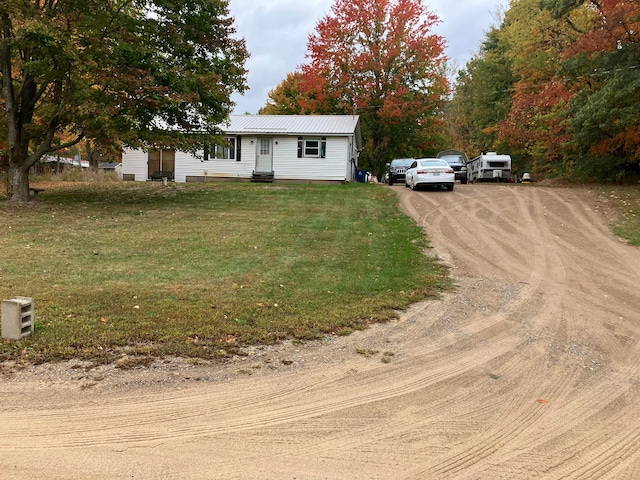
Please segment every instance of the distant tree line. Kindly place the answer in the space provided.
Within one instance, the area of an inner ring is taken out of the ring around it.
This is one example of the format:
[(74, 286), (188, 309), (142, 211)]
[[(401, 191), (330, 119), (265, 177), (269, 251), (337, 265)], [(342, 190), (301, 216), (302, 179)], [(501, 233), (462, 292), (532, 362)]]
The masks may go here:
[(579, 179), (618, 182), (640, 179), (640, 0), (512, 0), (500, 25), (489, 30), (478, 52), (459, 73), (449, 114), (454, 142), (469, 153), (493, 150), (511, 153), (520, 172), (528, 171), (540, 177), (557, 176)]

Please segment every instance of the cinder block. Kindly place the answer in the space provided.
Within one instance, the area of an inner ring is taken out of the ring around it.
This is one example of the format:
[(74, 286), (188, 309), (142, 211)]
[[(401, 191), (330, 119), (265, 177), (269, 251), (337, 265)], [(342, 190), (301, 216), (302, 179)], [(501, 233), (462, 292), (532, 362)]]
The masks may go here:
[(8, 300), (3, 300), (1, 309), (2, 321), (2, 337), (7, 339), (18, 340), (33, 333), (34, 329), (34, 316), (33, 299), (28, 297), (18, 297)]

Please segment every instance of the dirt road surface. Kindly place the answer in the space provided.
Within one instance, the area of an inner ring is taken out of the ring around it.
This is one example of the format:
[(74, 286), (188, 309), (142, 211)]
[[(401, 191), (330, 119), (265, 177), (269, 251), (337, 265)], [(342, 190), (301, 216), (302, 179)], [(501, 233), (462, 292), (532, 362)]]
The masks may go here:
[(257, 348), (226, 366), (195, 365), (187, 362), (160, 362), (152, 367), (129, 370), (76, 365), (15, 368), (5, 365), (0, 381), (0, 478), (7, 479), (580, 479), (640, 479), (640, 251), (613, 237), (607, 228), (608, 206), (586, 191), (538, 186), (457, 184), (453, 192), (413, 192), (401, 186), (383, 187), (396, 189), (403, 209), (425, 228), (437, 256), (450, 265), (460, 289), (440, 300), (416, 304), (395, 321), (343, 338), (329, 338), (312, 344)]

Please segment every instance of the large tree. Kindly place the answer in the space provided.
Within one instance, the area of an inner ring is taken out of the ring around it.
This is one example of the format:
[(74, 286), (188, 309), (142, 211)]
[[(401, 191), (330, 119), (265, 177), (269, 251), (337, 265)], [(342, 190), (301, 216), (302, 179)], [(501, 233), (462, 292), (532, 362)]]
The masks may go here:
[(231, 93), (246, 90), (245, 60), (248, 56), (243, 39), (233, 39), (233, 19), (229, 17), (228, 0), (195, 0), (180, 2), (169, 0), (3, 0), (0, 6), (0, 68), (2, 91), (0, 107), (1, 144), (6, 146), (13, 201), (24, 201), (29, 199), (29, 170), (42, 156), (89, 138), (100, 144), (115, 138), (130, 146), (169, 145), (194, 152), (202, 142), (212, 140), (218, 133), (215, 126), (226, 119), (232, 108)]
[(301, 113), (335, 113), (360, 115), (365, 143), (362, 160), (369, 165), (374, 175), (381, 175), (385, 160), (397, 155), (403, 156), (436, 150), (447, 143), (444, 108), (449, 89), (445, 68), (444, 39), (431, 31), (438, 21), (438, 17), (426, 10), (421, 0), (336, 0), (330, 14), (319, 20), (314, 33), (309, 36), (307, 57), (310, 61), (272, 92), (266, 111), (279, 113), (291, 107), (291, 101), (296, 102)]
[[(640, 0), (589, 0), (584, 2), (547, 0), (545, 4), (556, 17), (565, 22), (579, 33), (578, 39), (565, 49), (563, 67), (569, 84), (578, 92), (571, 104), (569, 130), (573, 136), (573, 144), (580, 156), (577, 167), (584, 176), (622, 180), (627, 173), (631, 173), (637, 178), (640, 173), (640, 77), (638, 70), (640, 59)], [(577, 28), (571, 19), (580, 11), (588, 11), (593, 20), (588, 28)]]
[(281, 82), (277, 87), (269, 92), (266, 105), (259, 110), (258, 114), (271, 115), (277, 114), (282, 115), (299, 115), (308, 113), (303, 106), (304, 102), (304, 95), (302, 91), (301, 84), (304, 80), (303, 74), (298, 70), (287, 75), (286, 79)]

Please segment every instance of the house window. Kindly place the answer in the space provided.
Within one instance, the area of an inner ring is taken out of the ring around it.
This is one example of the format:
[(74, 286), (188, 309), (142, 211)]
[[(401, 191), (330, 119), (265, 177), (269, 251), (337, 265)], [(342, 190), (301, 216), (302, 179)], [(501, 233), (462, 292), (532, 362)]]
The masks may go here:
[(230, 160), (239, 160), (239, 155), (237, 155), (236, 141), (236, 137), (225, 137), (224, 143), (210, 146), (205, 146), (204, 153), (204, 160), (206, 161), (211, 159)]
[(304, 140), (304, 157), (320, 157), (320, 144), (319, 140)]
[(304, 157), (317, 158), (325, 158), (326, 152), (326, 138), (322, 136), (322, 139), (306, 139), (298, 138), (298, 157), (300, 158)]
[(259, 154), (262, 156), (270, 155), (271, 142), (269, 138), (261, 138), (259, 144)]

